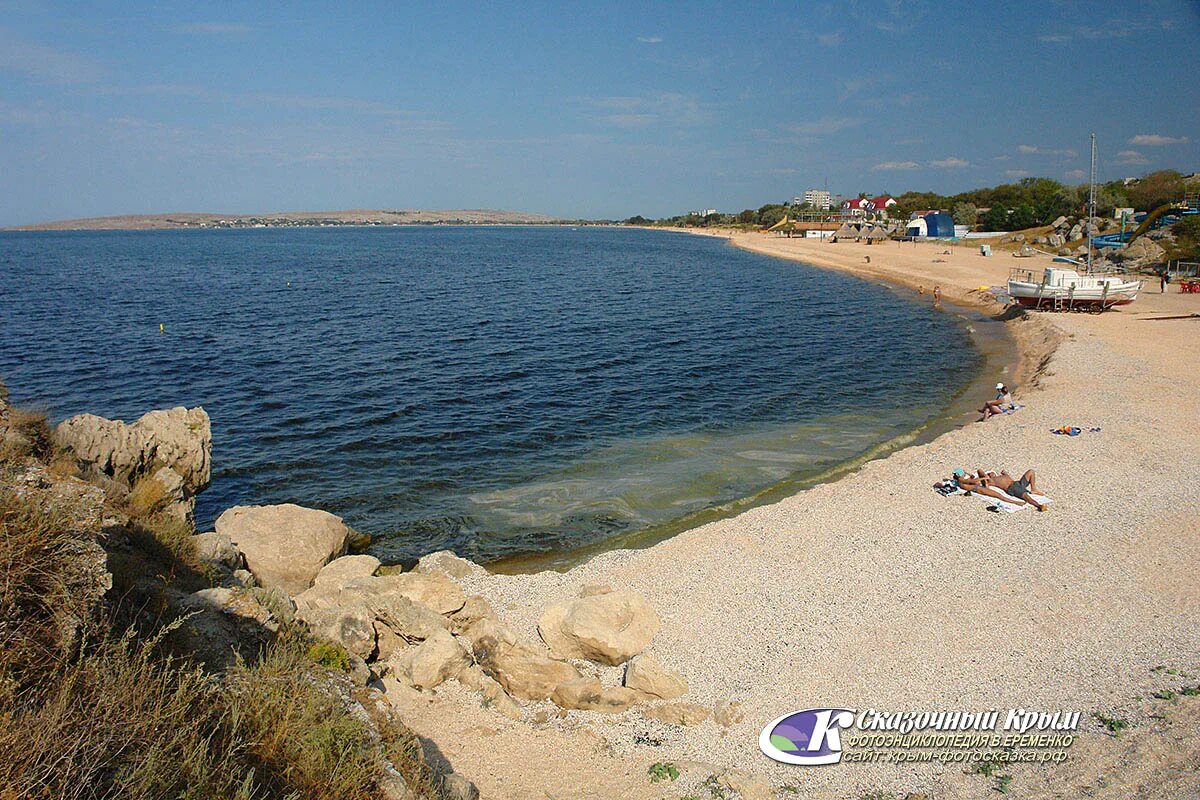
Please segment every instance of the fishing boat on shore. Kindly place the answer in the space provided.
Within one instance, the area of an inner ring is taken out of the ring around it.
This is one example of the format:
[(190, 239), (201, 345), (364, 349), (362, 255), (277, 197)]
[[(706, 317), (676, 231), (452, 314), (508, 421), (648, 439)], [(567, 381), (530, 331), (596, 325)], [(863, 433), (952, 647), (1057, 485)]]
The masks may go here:
[(1014, 302), (1025, 307), (1049, 310), (1086, 310), (1101, 311), (1116, 306), (1127, 305), (1134, 302), (1142, 286), (1142, 281), (1129, 280), (1113, 275), (1081, 275), (1072, 269), (1048, 267), (1038, 281), (1032, 270), (1012, 269), (1008, 283), (1008, 292)]
[[(1030, 308), (1052, 310), (1081, 310), (1102, 311), (1117, 306), (1127, 305), (1135, 301), (1143, 282), (1115, 275), (1093, 273), (1094, 235), (1089, 232), (1086, 265), (1072, 259), (1058, 257), (1054, 260), (1085, 267), (1087, 274), (1081, 275), (1073, 269), (1053, 267), (1045, 269), (1039, 282), (1032, 271), (1018, 268), (1011, 270), (1008, 285), (1008, 292), (1014, 303)], [(1089, 222), (1096, 219), (1096, 137), (1094, 133), (1090, 137), (1091, 157), (1089, 196), (1086, 211)]]

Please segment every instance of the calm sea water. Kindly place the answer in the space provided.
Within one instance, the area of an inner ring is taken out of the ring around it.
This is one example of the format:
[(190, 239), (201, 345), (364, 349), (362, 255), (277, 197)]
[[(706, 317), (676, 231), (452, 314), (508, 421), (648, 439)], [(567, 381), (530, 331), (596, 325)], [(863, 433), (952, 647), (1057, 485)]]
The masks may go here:
[(572, 547), (663, 523), (845, 461), (932, 418), (969, 379), (980, 361), (959, 321), (872, 283), (739, 251), (715, 239), (615, 228), (436, 228), (0, 233), (0, 372), (18, 401), (40, 404), (58, 418), (85, 411), (130, 420), (155, 407), (204, 405), (213, 419), (215, 479), (197, 506), (202, 526), (233, 504), (291, 502), (328, 509), (375, 536), (377, 555), (397, 561), (446, 546), (479, 560)]

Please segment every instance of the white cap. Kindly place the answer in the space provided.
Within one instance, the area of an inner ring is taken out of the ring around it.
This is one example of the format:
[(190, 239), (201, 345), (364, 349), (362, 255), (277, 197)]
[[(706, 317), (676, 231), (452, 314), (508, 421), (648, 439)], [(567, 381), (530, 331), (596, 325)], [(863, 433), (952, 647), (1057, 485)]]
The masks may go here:
[(1005, 388), (1003, 383), (997, 383), (995, 389), (996, 387), (997, 390)]

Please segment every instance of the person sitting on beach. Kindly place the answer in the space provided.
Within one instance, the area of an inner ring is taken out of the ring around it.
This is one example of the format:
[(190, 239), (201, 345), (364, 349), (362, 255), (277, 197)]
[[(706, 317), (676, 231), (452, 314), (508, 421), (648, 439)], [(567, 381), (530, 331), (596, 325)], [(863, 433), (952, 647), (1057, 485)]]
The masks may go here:
[(1015, 480), (1005, 471), (986, 473), (982, 470), (978, 470), (975, 475), (970, 475), (960, 468), (953, 471), (956, 486), (966, 491), (991, 497), (1011, 503), (1015, 499), (1017, 505), (1031, 504), (1041, 512), (1046, 511), (1046, 506), (1033, 499), (1030, 493), (1038, 493), (1036, 482), (1036, 473), (1031, 469), (1026, 471), (1020, 479)]
[(996, 397), (994, 400), (985, 402), (985, 404), (979, 411), (983, 416), (981, 421), (985, 421), (991, 417), (1015, 409), (1015, 405), (1011, 393), (1004, 383), (996, 383)]

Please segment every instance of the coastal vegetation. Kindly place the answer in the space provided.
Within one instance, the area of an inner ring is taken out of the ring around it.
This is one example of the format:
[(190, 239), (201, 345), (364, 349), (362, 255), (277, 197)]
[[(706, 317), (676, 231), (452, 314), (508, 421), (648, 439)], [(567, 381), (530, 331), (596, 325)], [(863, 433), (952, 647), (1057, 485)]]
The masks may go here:
[(212, 585), (212, 576), (199, 570), (195, 547), (184, 523), (160, 512), (130, 517), (131, 503), (110, 485), (108, 491), (70, 475), (54, 461), (53, 433), (43, 414), (10, 408), (0, 383), (0, 558), (5, 575), (0, 591), (0, 798), (125, 799), (253, 800), (266, 797), (367, 799), (385, 796), (389, 782), (403, 781), (411, 797), (441, 797), (414, 735), (390, 714), (359, 698), (346, 653), (336, 644), (314, 640), (303, 625), (283, 619), (264, 643), (225, 670), (215, 671), (183, 652), (181, 632), (195, 614), (180, 614), (177, 599), (187, 591)]
[[(930, 209), (941, 209), (951, 212), (957, 224), (976, 226), (997, 231), (1016, 231), (1049, 224), (1058, 217), (1078, 214), (1088, 203), (1089, 185), (1070, 185), (1047, 177), (1026, 177), (1014, 182), (974, 189), (951, 195), (911, 190), (895, 196), (896, 204), (888, 209), (888, 217), (895, 219), (907, 219), (915, 212)], [(1180, 201), (1188, 187), (1198, 188), (1195, 178), (1173, 170), (1162, 170), (1149, 173), (1137, 179), (1111, 181), (1097, 185), (1097, 216), (1111, 217), (1116, 208), (1133, 208), (1137, 211), (1150, 211), (1166, 203)], [(805, 205), (794, 206), (784, 203), (771, 203), (736, 213), (687, 214), (654, 220), (639, 216), (626, 220), (627, 224), (691, 228), (724, 227), (763, 229), (773, 226), (789, 214), (818, 211)]]

